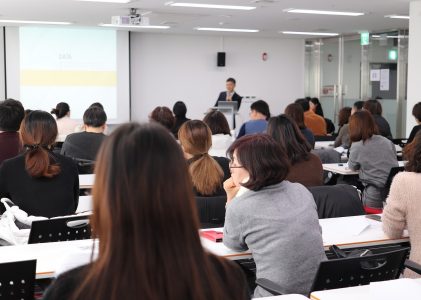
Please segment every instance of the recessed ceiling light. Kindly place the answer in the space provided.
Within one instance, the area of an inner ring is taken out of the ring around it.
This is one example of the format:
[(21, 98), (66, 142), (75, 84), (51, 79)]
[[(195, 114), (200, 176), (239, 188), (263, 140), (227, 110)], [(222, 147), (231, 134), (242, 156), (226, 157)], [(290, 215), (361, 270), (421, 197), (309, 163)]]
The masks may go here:
[(338, 33), (334, 33), (318, 32), (307, 32), (289, 31), (283, 31), (279, 33), (290, 35), (303, 35), (320, 36), (335, 36), (339, 35)]
[(99, 26), (106, 27), (111, 27), (124, 28), (143, 29), (169, 29), (170, 27), (171, 26), (161, 25), (127, 25), (109, 24), (98, 24)]
[(386, 15), (385, 18), (400, 19), (410, 19), (410, 16), (404, 15)]
[(73, 1), (86, 2), (95, 2), (112, 3), (119, 3), (124, 4), (132, 2), (132, 0), (75, 0)]
[(192, 3), (172, 2), (168, 2), (165, 4), (169, 6), (180, 7), (203, 8), (218, 9), (239, 10), (253, 10), (257, 8), (253, 6), (247, 6), (227, 5), (206, 4), (198, 3)]
[(330, 15), (345, 16), (361, 16), (365, 14), (361, 12), (353, 12), (333, 11), (318, 10), (302, 9), (297, 9), (289, 8), (291, 9), (286, 9), (283, 11), (290, 13), (310, 14)]
[(69, 25), (73, 23), (69, 22), (47, 21), (42, 21), (24, 20), (0, 20), (0, 23), (26, 24), (32, 24), (51, 25)]
[(253, 29), (243, 29), (225, 28), (213, 28), (201, 27), (197, 27), (196, 30), (201, 31), (211, 31), (228, 32), (239, 32), (254, 33), (259, 32), (259, 30)]

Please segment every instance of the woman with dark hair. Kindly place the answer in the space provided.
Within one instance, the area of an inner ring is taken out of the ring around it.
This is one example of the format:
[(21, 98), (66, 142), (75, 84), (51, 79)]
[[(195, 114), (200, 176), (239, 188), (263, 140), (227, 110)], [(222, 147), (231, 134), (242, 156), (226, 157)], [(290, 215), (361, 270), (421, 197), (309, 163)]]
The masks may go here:
[[(401, 237), (405, 229), (408, 230), (411, 243), (411, 250), (409, 259), (421, 265), (421, 220), (420, 216), (421, 212), (421, 203), (420, 199), (421, 191), (421, 132), (418, 132), (411, 144), (410, 151), (406, 152), (408, 161), (405, 167), (406, 171), (398, 174), (394, 177), (382, 216), (382, 221), (383, 229), (387, 236), (393, 239), (397, 239)], [(405, 277), (420, 278), (421, 276), (407, 269), (403, 272)]]
[(211, 131), (205, 123), (199, 120), (191, 120), (183, 124), (180, 129), (178, 134), (180, 143), (188, 163), (195, 193), (199, 196), (212, 196), (225, 195), (225, 192), (223, 188), (223, 182), (230, 177), (229, 162), (227, 158), (223, 157), (212, 157), (208, 152), (212, 144)]
[(319, 99), (314, 97), (309, 99), (310, 109), (316, 114), (324, 118), (326, 125), (326, 130), (327, 134), (333, 134), (335, 131), (335, 127), (333, 123), (330, 119), (324, 117), (324, 114), (322, 106), (319, 100)]
[(241, 126), (238, 134), (237, 139), (245, 135), (260, 133), (265, 132), (267, 127), (267, 122), (270, 117), (270, 111), (269, 106), (266, 102), (262, 100), (258, 100), (251, 104), (250, 109), (250, 120), (245, 123)]
[(23, 154), (9, 160), (4, 161), (0, 167), (0, 197), (6, 197), (12, 200), (19, 207), (30, 215), (49, 217), (48, 218), (72, 214), (76, 211), (78, 204), (79, 188), (79, 184), (77, 167), (73, 160), (53, 152), (54, 145), (57, 135), (57, 126), (55, 120), (49, 113), (42, 111), (32, 111), (23, 120), (20, 130), (21, 138), (25, 151)]
[(368, 100), (364, 102), (363, 109), (370, 112), (372, 115), (374, 119), (376, 125), (378, 129), (379, 134), (391, 140), (392, 136), (390, 126), (386, 119), (382, 117), (382, 107), (381, 103), (377, 100)]
[(61, 102), (56, 105), (56, 108), (51, 109), (51, 114), (55, 114), (56, 115), (56, 119), (58, 130), (58, 138), (60, 141), (64, 141), (65, 137), (69, 134), (74, 133), (78, 125), (78, 123), (74, 120), (70, 118), (70, 108), (68, 104), (64, 102)]
[(365, 110), (354, 113), (350, 118), (349, 127), (351, 145), (348, 165), (351, 170), (359, 171), (359, 178), (364, 186), (363, 197), (363, 203), (367, 208), (383, 209), (383, 201), (385, 200), (384, 189), (388, 176), (392, 167), (397, 167), (398, 165), (395, 146), (391, 141), (378, 134), (377, 127), (371, 114)]
[(210, 129), (212, 133), (212, 146), (209, 151), (209, 154), (213, 156), (226, 157), (226, 152), (229, 147), (233, 141), (230, 130), (228, 122), (225, 116), (220, 111), (216, 110), (212, 110), (207, 113), (203, 120), (203, 122), (207, 124)]
[(352, 108), (350, 107), (343, 107), (339, 112), (338, 118), (339, 120), (339, 129), (338, 134), (335, 140), (334, 147), (338, 147), (341, 146), (347, 149), (350, 147), (349, 132), (349, 125), (348, 125), (351, 114)]
[(133, 123), (123, 125), (116, 129), (104, 143), (100, 150), (93, 193), (93, 211), (91, 223), (95, 237), (99, 239), (98, 258), (89, 264), (72, 270), (59, 276), (46, 293), (44, 300), (67, 299), (91, 299), (114, 300), (124, 299), (215, 300), (223, 299), (232, 300), (248, 299), (247, 284), (239, 267), (232, 263), (203, 251), (198, 233), (199, 225), (190, 177), (180, 147), (164, 128), (155, 124), (140, 125)]
[(306, 126), (304, 122), (304, 113), (303, 109), (301, 105), (297, 103), (292, 103), (287, 106), (284, 112), (285, 114), (295, 121), (304, 137), (306, 138), (307, 142), (311, 145), (312, 149), (314, 149), (315, 143), (315, 138), (312, 132)]
[(268, 125), (267, 133), (272, 136), (274, 140), (278, 143), (287, 155), (291, 166), (286, 179), (292, 182), (300, 183), (307, 187), (323, 185), (323, 167), (320, 158), (311, 152), (311, 147), (304, 137), (301, 133), (296, 123), (291, 118), (286, 115), (278, 115), (280, 116), (270, 118)]
[(172, 132), (177, 139), (178, 139), (178, 132), (182, 124), (190, 120), (191, 119), (186, 118), (187, 108), (184, 102), (180, 101), (178, 101), (174, 104), (173, 109), (173, 113), (175, 118), (175, 122), (173, 128), (172, 127)]
[(168, 131), (171, 131), (175, 123), (175, 119), (171, 111), (168, 107), (163, 106), (165, 107), (157, 106), (152, 112), (150, 116), (150, 120), (158, 123), (168, 129)]
[(417, 125), (412, 128), (414, 129), (412, 129), (407, 142), (409, 144), (413, 141), (415, 136), (417, 133), (421, 128), (421, 102), (419, 102), (413, 106), (412, 114), (414, 117), (416, 121)]
[[(326, 259), (316, 207), (313, 197), (309, 191), (303, 186), (286, 180), (289, 168), (288, 159), (281, 146), (271, 137), (265, 134), (257, 134), (244, 137), (235, 141), (229, 150), (231, 174), (231, 178), (224, 183), (228, 198), (225, 222), (223, 243), (231, 249), (240, 250), (250, 249), (256, 264), (256, 273), (258, 278), (266, 278), (281, 285), (283, 294), (295, 293), (308, 295), (320, 262)], [(270, 296), (270, 293), (258, 287), (253, 296), (258, 297)]]

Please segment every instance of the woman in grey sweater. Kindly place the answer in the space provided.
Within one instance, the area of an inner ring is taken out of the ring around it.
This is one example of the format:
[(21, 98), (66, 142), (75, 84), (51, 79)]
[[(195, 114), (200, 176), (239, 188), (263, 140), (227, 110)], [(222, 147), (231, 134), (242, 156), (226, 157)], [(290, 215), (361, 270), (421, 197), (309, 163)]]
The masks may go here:
[[(265, 278), (277, 283), (282, 287), (285, 294), (296, 293), (308, 295), (320, 262), (326, 259), (324, 251), (321, 230), (319, 225), (315, 202), (310, 192), (302, 185), (284, 180), (288, 174), (289, 164), (288, 159), (282, 149), (270, 136), (263, 134), (246, 136), (236, 141), (229, 149), (231, 160), (230, 168), (232, 177), (223, 184), (227, 194), (227, 206), (223, 242), (227, 247), (237, 250), (251, 250), (257, 269), (256, 274), (257, 278)], [(253, 296), (258, 297), (270, 296), (270, 293), (258, 287)]]
[(354, 113), (350, 118), (350, 125), (349, 123), (351, 145), (348, 165), (350, 169), (359, 171), (359, 178), (365, 188), (363, 194), (363, 204), (368, 207), (373, 208), (382, 209), (385, 198), (384, 189), (388, 176), (392, 167), (398, 167), (398, 163), (395, 146), (389, 139), (377, 134), (378, 130), (374, 120), (370, 112), (366, 111), (362, 111)]

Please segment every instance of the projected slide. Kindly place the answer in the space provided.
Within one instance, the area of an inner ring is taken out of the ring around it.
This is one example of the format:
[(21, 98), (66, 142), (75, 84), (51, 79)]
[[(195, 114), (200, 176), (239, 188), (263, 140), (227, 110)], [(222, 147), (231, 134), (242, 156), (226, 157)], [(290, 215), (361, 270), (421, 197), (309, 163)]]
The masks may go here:
[(93, 102), (101, 102), (104, 106), (109, 119), (117, 118), (117, 31), (109, 30), (69, 28), (22, 27), (19, 29), (20, 59), (20, 98), (27, 108), (49, 110), (59, 102), (65, 102), (70, 103), (72, 118), (81, 118), (86, 108)]

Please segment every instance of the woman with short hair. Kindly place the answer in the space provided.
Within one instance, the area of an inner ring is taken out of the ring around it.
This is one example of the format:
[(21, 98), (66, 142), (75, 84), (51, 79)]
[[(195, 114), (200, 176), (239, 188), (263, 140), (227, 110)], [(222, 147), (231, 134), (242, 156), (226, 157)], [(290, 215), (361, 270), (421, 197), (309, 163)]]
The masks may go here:
[(241, 300), (249, 298), (246, 283), (242, 271), (233, 263), (208, 253), (203, 250), (198, 232), (199, 225), (192, 187), (187, 168), (181, 149), (174, 138), (163, 128), (155, 124), (147, 124), (141, 125), (134, 123), (123, 125), (116, 129), (104, 143), (100, 150), (93, 193), (93, 213), (91, 217), (91, 223), (94, 235), (99, 240), (98, 249), (98, 258), (90, 263), (72, 270), (59, 276), (46, 293), (44, 300), (72, 299), (76, 300), (89, 299), (114, 300), (126, 299), (209, 300)]
[[(289, 168), (289, 160), (281, 147), (271, 136), (264, 134), (255, 134), (238, 139), (229, 149), (231, 176), (224, 184), (228, 199), (224, 229), (223, 243), (228, 247), (237, 251), (250, 250), (256, 265), (256, 278), (266, 278), (280, 285), (284, 294), (296, 293), (306, 295), (310, 292), (311, 286), (318, 268), (321, 261), (326, 260), (316, 206), (313, 196), (303, 185), (286, 181)], [(255, 297), (271, 296), (270, 293), (259, 287), (254, 292)]]
[(359, 178), (364, 186), (363, 197), (363, 205), (369, 208), (382, 209), (386, 195), (384, 195), (384, 187), (392, 167), (397, 167), (398, 165), (395, 146), (390, 140), (378, 134), (377, 126), (371, 114), (367, 111), (360, 111), (355, 113), (350, 117), (349, 128), (351, 145), (348, 165), (350, 169), (359, 172)]
[(224, 114), (217, 110), (212, 110), (207, 113), (203, 120), (209, 127), (212, 133), (212, 146), (209, 151), (209, 154), (213, 156), (226, 157), (226, 152), (229, 147), (233, 142), (233, 138), (231, 134), (228, 122)]

